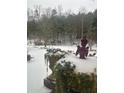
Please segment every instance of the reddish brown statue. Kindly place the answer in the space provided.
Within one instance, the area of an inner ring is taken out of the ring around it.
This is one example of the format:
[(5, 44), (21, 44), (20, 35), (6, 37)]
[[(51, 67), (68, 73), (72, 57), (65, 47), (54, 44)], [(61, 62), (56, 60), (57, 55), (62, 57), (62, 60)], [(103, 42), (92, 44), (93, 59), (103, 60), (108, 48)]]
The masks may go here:
[(88, 40), (86, 38), (85, 36), (81, 41), (81, 43), (82, 47), (81, 48), (78, 44), (76, 54), (77, 56), (79, 54), (81, 59), (86, 59), (86, 58), (88, 54), (89, 47), (86, 47), (87, 43), (88, 45)]

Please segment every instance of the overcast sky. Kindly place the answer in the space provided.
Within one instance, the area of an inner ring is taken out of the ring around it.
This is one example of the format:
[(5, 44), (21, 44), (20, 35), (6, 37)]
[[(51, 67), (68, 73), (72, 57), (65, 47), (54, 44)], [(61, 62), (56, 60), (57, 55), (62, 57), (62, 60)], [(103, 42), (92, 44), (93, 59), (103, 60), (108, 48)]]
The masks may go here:
[(59, 5), (62, 5), (63, 9), (63, 11), (66, 11), (70, 9), (74, 12), (76, 12), (82, 7), (83, 7), (88, 11), (92, 11), (97, 8), (97, 1), (95, 0), (27, 0), (27, 7), (29, 8), (33, 8), (35, 4), (36, 5), (41, 5), (43, 9), (44, 8), (49, 8), (47, 7), (55, 8)]

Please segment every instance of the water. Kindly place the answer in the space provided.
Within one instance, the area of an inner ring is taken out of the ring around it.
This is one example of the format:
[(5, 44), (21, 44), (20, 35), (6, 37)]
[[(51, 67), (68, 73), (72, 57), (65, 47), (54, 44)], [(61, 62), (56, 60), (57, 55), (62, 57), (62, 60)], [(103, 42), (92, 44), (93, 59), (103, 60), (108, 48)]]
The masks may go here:
[(36, 48), (32, 47), (28, 47), (28, 53), (32, 55), (31, 56), (34, 58), (29, 62), (27, 64), (27, 93), (50, 93), (51, 90), (45, 87), (43, 83), (43, 79), (47, 77), (49, 73), (50, 75), (51, 71), (49, 68), (48, 73), (47, 73), (46, 69), (47, 67), (45, 63), (44, 55), (46, 52), (46, 50), (44, 49)]

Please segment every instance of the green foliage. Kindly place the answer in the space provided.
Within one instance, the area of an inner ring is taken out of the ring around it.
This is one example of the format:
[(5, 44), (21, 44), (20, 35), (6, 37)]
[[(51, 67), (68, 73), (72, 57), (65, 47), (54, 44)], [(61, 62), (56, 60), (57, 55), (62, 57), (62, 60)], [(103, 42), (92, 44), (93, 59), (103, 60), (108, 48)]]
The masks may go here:
[(74, 64), (72, 67), (70, 62), (66, 62), (65, 64), (64, 62), (64, 66), (59, 63), (59, 65), (58, 63), (55, 69), (55, 73), (56, 83), (56, 89), (55, 93), (69, 93), (69, 87), (68, 86), (70, 85), (70, 81), (69, 78), (71, 78), (73, 74), (75, 68)]
[(89, 75), (90, 74), (82, 73), (75, 73), (75, 65), (71, 64), (71, 62), (66, 62), (64, 61), (58, 64), (57, 65), (54, 71), (56, 82), (55, 93), (96, 93), (96, 75), (93, 73)]
[[(88, 14), (82, 13), (74, 14), (62, 15), (58, 15), (57, 11), (55, 10), (57, 9), (53, 9), (49, 11), (51, 11), (51, 16), (49, 16), (45, 14), (42, 15), (41, 20), (40, 18), (37, 22), (36, 20), (28, 21), (27, 24), (28, 38), (42, 38), (46, 40), (55, 40), (64, 39), (66, 42), (66, 38), (67, 36), (70, 40), (71, 41), (75, 39), (80, 39), (82, 36), (82, 28), (83, 30), (83, 35), (85, 35), (90, 39), (96, 42), (97, 40), (97, 9), (96, 11), (87, 13)], [(82, 20), (83, 18), (83, 22)], [(83, 29), (82, 27), (83, 25)]]
[[(61, 50), (62, 49), (48, 49), (46, 54), (45, 55), (45, 60), (47, 65), (49, 61), (49, 66), (52, 71), (53, 71), (54, 67), (58, 60), (62, 58), (63, 57), (65, 57), (63, 56), (67, 53), (66, 52)], [(59, 53), (58, 54), (58, 52), (59, 52)]]
[[(47, 49), (48, 53), (45, 54), (45, 58), (49, 61), (50, 65), (49, 64), (51, 71), (52, 69), (52, 73), (49, 77), (49, 78), (52, 82), (56, 82), (54, 83), (55, 87), (53, 89), (52, 93), (97, 93), (97, 77), (95, 73), (88, 74), (86, 73), (76, 73), (75, 70), (76, 66), (70, 62), (68, 61), (67, 63), (65, 60), (58, 63), (56, 62), (60, 59), (67, 53), (63, 51), (62, 51), (59, 49)], [(56, 54), (59, 52), (61, 52), (61, 54)]]

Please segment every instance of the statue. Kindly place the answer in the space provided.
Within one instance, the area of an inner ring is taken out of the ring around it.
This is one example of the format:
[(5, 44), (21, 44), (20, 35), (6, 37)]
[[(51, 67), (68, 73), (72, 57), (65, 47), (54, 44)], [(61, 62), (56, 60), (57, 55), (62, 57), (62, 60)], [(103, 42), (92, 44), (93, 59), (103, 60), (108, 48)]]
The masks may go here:
[(87, 59), (85, 58), (89, 55), (88, 54), (89, 47), (86, 47), (87, 43), (88, 45), (88, 39), (87, 41), (86, 37), (85, 35), (81, 41), (81, 48), (79, 45), (77, 46), (76, 57), (79, 53), (81, 59)]

